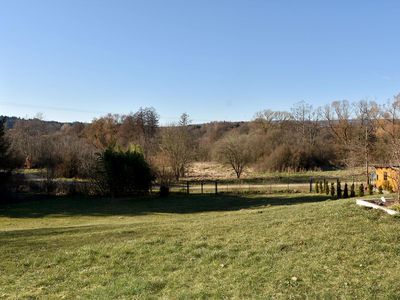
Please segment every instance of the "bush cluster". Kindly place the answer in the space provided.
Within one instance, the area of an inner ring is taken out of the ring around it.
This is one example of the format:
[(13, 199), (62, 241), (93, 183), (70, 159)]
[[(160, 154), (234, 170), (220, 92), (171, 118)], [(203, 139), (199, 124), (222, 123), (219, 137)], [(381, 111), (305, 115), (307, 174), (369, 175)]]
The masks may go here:
[[(338, 180), (336, 184), (336, 186), (334, 182), (329, 183), (328, 181), (316, 181), (315, 186), (315, 192), (318, 193), (329, 195), (332, 197), (336, 196), (338, 199), (343, 198), (352, 198), (356, 196), (355, 188), (355, 184), (353, 183), (349, 186), (346, 182), (344, 185), (342, 190), (342, 185), (340, 181)], [(358, 195), (360, 196), (364, 196), (364, 186), (362, 183), (359, 187), (359, 191)], [(373, 195), (373, 186), (369, 184), (368, 191), (369, 189), (369, 194)]]
[(114, 197), (127, 196), (129, 195), (148, 192), (154, 179), (153, 173), (149, 165), (146, 161), (142, 153), (138, 148), (132, 147), (125, 151), (114, 147), (109, 147), (98, 155), (97, 165), (96, 169), (95, 178), (103, 194), (110, 195)]

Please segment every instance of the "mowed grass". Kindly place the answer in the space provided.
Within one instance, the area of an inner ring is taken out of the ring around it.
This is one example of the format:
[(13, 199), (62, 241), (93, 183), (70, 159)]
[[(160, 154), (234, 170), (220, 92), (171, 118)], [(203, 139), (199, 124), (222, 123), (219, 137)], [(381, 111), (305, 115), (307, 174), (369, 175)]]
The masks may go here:
[(328, 200), (325, 196), (296, 194), (246, 197), (230, 196), (173, 196), (167, 199), (147, 198), (114, 200), (102, 199), (59, 198), (0, 207), (0, 298), (58, 299), (63, 298), (121, 299), (144, 298), (275, 298), (279, 299), (298, 298), (400, 298), (400, 220), (377, 211), (366, 210), (355, 205), (355, 200)]

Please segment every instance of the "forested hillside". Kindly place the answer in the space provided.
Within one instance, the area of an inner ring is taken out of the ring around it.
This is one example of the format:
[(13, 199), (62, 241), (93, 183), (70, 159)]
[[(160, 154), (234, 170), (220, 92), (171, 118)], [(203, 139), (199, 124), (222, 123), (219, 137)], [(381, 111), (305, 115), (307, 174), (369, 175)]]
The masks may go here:
[(49, 122), (37, 119), (6, 118), (7, 136), (10, 142), (16, 164), (21, 167), (28, 159), (32, 167), (44, 168), (50, 166), (55, 169), (59, 176), (68, 177), (85, 177), (87, 170), (95, 159), (96, 153), (111, 146), (126, 149), (134, 145), (138, 146), (154, 170), (168, 172), (177, 179), (185, 175), (192, 161), (218, 161), (232, 167), (239, 178), (243, 169), (250, 166), (259, 171), (307, 170), (340, 168), (362, 166), (368, 163), (385, 163), (396, 162), (393, 149), (397, 145), (399, 125), (400, 96), (396, 96), (384, 106), (371, 101), (361, 101), (353, 103), (346, 101), (336, 101), (328, 105), (315, 108), (304, 102), (299, 102), (289, 111), (278, 111), (266, 110), (256, 113), (253, 120), (245, 122), (224, 122), (218, 121), (202, 124), (192, 124), (189, 115), (183, 113), (179, 122), (160, 127), (158, 114), (154, 108), (141, 108), (135, 113), (124, 115), (108, 115), (94, 120), (90, 123), (67, 123)]

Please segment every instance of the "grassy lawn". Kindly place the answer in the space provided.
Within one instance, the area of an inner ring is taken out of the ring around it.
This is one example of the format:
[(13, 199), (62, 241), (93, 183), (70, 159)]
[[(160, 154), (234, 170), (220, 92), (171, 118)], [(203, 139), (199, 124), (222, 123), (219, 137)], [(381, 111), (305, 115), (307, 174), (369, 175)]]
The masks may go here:
[(118, 200), (98, 199), (58, 198), (0, 207), (0, 298), (84, 298), (103, 299), (128, 298), (303, 298), (400, 298), (400, 219), (377, 212), (356, 207), (355, 200), (328, 200), (325, 196), (295, 194), (245, 197), (223, 196), (174, 196), (168, 199), (147, 198)]

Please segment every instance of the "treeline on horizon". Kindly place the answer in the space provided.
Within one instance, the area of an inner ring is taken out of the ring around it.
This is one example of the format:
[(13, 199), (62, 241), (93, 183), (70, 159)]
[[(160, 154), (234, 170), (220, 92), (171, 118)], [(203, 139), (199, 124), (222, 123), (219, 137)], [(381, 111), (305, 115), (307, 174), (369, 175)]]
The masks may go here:
[(256, 113), (253, 120), (246, 122), (214, 122), (203, 124), (191, 124), (190, 116), (184, 113), (178, 122), (164, 126), (159, 126), (159, 116), (154, 108), (140, 108), (137, 112), (124, 115), (108, 115), (95, 119), (90, 123), (68, 123), (46, 122), (39, 119), (9, 119), (6, 133), (15, 165), (19, 167), (53, 168), (58, 177), (86, 177), (91, 164), (96, 158), (96, 154), (108, 148), (128, 149), (134, 145), (140, 148), (146, 160), (157, 174), (170, 173), (176, 180), (186, 175), (189, 165), (195, 161), (218, 161), (232, 167), (239, 178), (245, 168), (250, 166), (259, 171), (293, 171), (356, 167), (368, 164), (399, 164), (400, 158), (396, 150), (399, 144), (400, 94), (384, 105), (379, 105), (373, 101), (363, 100), (351, 103), (347, 101), (335, 101), (328, 105), (315, 108), (305, 102), (296, 103), (289, 111), (273, 111), (269, 109)]

